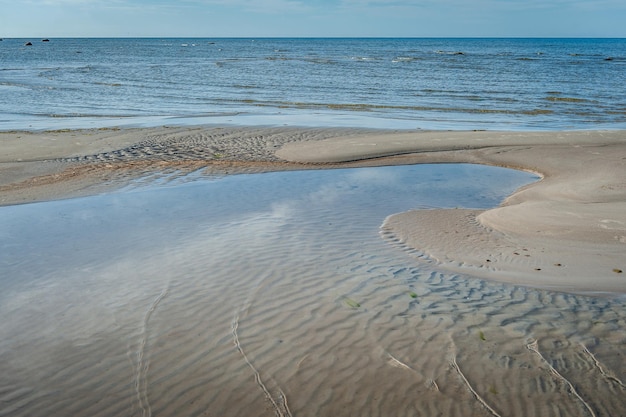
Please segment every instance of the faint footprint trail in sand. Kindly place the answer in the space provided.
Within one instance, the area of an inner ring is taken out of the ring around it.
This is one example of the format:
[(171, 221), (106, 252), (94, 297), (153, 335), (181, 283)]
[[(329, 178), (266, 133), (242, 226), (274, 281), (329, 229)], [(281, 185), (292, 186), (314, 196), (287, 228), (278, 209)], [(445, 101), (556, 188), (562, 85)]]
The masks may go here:
[(281, 388), (278, 388), (279, 396), (278, 400), (275, 400), (262, 380), (259, 372), (252, 363), (251, 363), (241, 345), (237, 332), (239, 325), (239, 316), (235, 315), (232, 324), (232, 332), (234, 343), (238, 351), (242, 356), (247, 365), (254, 372), (255, 381), (262, 391), (265, 397), (271, 404), (277, 417), (293, 417), (288, 407), (287, 398)]
[(527, 349), (539, 356), (542, 362), (546, 364), (553, 375), (559, 380), (566, 384), (572, 394), (584, 405), (588, 412), (592, 417), (596, 417), (596, 415), (591, 407), (581, 396), (577, 391), (572, 383), (554, 368), (547, 359), (543, 356), (539, 350), (537, 340), (534, 340), (526, 345)]
[(145, 348), (148, 338), (148, 325), (151, 316), (161, 301), (166, 297), (169, 292), (169, 283), (154, 300), (147, 311), (142, 322), (140, 342), (136, 355), (136, 362), (135, 379), (134, 383), (137, 401), (143, 417), (150, 417), (152, 414), (148, 396), (148, 388), (147, 375), (149, 367), (149, 363), (145, 358)]

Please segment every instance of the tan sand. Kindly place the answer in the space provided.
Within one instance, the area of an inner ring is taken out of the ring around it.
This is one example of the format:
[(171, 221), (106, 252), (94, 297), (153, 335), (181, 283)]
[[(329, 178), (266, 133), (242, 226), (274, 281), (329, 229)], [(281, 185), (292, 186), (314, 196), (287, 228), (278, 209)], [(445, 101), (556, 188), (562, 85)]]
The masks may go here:
[(482, 212), (473, 210), (421, 210), (390, 216), (383, 225), (383, 235), (391, 241), (417, 249), (428, 259), (447, 269), (490, 279), (573, 292), (626, 292), (626, 239), (626, 131), (543, 132), (385, 132), (351, 129), (337, 129), (178, 127), (172, 128), (0, 133), (0, 203), (5, 205), (95, 193), (151, 173), (168, 171), (184, 173), (200, 169), (212, 174), (342, 166), (445, 162), (465, 162), (495, 165), (527, 170), (542, 174), (543, 180), (515, 193), (498, 208)]
[[(4, 288), (0, 306), (0, 415), (25, 416), (71, 415), (92, 417), (209, 415), (230, 416), (377, 416), (405, 415), (486, 416), (609, 416), (626, 415), (625, 321), (623, 302), (609, 298), (594, 298), (468, 279), (467, 273), (543, 286), (556, 285), (568, 290), (597, 290), (597, 285), (624, 292), (607, 279), (624, 277), (611, 269), (623, 265), (623, 223), (625, 132), (533, 133), (380, 132), (320, 129), (175, 128), (138, 130), (0, 134), (2, 198), (6, 203), (43, 200), (98, 192), (146, 175), (204, 169), (208, 175), (262, 170), (432, 162), (469, 162), (512, 166), (541, 172), (546, 178), (511, 196), (500, 208), (483, 212), (472, 210), (427, 210), (392, 216), (385, 224), (381, 235), (410, 254), (419, 253), (436, 268), (407, 266), (404, 253), (369, 237), (371, 228), (349, 236), (338, 227), (319, 228), (325, 213), (314, 210), (301, 218), (284, 213), (253, 213), (246, 219), (225, 225), (193, 224), (194, 233), (155, 238), (164, 228), (138, 225), (143, 235), (125, 241), (126, 247), (102, 252), (87, 264), (61, 258), (52, 266), (35, 262), (47, 249), (45, 242), (34, 242), (24, 261), (9, 259), (5, 267), (23, 268), (31, 282)], [(610, 273), (576, 278), (599, 248), (606, 248)], [(79, 233), (80, 240), (71, 244), (90, 246), (98, 237)], [(442, 274), (439, 267), (457, 270), (464, 274)], [(569, 213), (578, 213), (582, 220), (572, 221)], [(105, 235), (102, 247), (112, 246)]]
[(119, 187), (131, 180), (152, 174), (177, 172), (182, 174), (201, 169), (208, 175), (267, 171), (274, 170), (313, 168), (310, 164), (290, 163), (275, 156), (274, 152), (286, 143), (309, 140), (323, 140), (339, 136), (343, 137), (368, 132), (364, 130), (335, 129), (181, 127), (163, 127), (140, 129), (118, 129), (114, 128), (31, 132), (13, 131), (0, 133), (0, 206), (73, 197), (92, 194)]
[(427, 258), (434, 259), (447, 269), (496, 280), (572, 292), (626, 292), (626, 225), (626, 131), (599, 132), (502, 133), (492, 132), (465, 132), (409, 133), (287, 145), (276, 154), (289, 160), (305, 162), (340, 161), (404, 154), (406, 159), (423, 162), (472, 162), (516, 168), (537, 172), (543, 176), (543, 180), (515, 193), (498, 208), (486, 211), (464, 210), (421, 210), (390, 216), (382, 227), (386, 237), (421, 251)]

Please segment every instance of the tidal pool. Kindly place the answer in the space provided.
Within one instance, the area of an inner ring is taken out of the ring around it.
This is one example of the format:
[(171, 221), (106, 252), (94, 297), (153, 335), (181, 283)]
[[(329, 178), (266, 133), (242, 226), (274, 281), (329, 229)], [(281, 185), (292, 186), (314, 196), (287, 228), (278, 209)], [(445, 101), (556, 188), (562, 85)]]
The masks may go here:
[(415, 208), (457, 207), (490, 208), (519, 187), (537, 179), (534, 175), (507, 169), (464, 164), (389, 167), (286, 172), (206, 178), (198, 175), (157, 182), (140, 182), (120, 192), (83, 198), (0, 208), (0, 416), (188, 416), (199, 415), (239, 416), (542, 415), (620, 415), (626, 413), (626, 312), (623, 299), (583, 297), (483, 281), (466, 276), (446, 274), (385, 242), (378, 231), (386, 216)]

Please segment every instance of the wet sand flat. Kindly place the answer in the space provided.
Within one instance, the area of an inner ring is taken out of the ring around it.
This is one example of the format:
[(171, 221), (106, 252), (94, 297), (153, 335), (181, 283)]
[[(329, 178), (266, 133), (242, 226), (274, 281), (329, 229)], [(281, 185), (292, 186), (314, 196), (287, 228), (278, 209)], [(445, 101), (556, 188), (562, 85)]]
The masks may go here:
[(109, 189), (132, 179), (152, 173), (183, 173), (201, 169), (214, 175), (279, 170), (424, 163), (465, 162), (502, 166), (535, 172), (543, 177), (542, 181), (517, 192), (496, 209), (483, 212), (423, 210), (391, 216), (383, 226), (389, 238), (419, 250), (451, 271), (461, 271), (485, 278), (562, 290), (593, 292), (626, 292), (626, 255), (626, 133), (619, 131), (532, 132), (421, 132), (332, 129), (202, 127), (164, 127), (148, 129), (107, 129), (71, 131), (0, 133), (3, 152), (0, 162), (0, 203), (4, 205), (82, 195)]
[[(624, 188), (624, 132), (497, 133), (475, 132), (387, 132), (323, 129), (164, 128), (155, 130), (10, 133), (0, 135), (7, 144), (33, 134), (35, 140), (15, 146), (2, 159), (2, 195), (5, 205), (36, 201), (43, 202), (2, 208), (3, 290), (0, 296), (0, 415), (138, 415), (289, 415), (612, 416), (626, 413), (625, 357), (626, 319), (619, 269), (624, 260), (620, 226)], [(513, 167), (538, 173), (543, 177), (516, 191), (496, 209), (449, 207), (451, 200), (462, 206), (506, 182), (495, 195), (504, 198), (516, 189), (504, 170), (481, 173), (463, 165), (438, 174), (430, 164), (400, 174), (386, 166), (377, 171), (311, 171), (307, 169), (419, 164), (429, 162), (466, 162)], [(604, 247), (610, 274), (599, 269), (586, 279), (576, 271), (601, 267), (575, 255), (595, 256)], [(47, 145), (50, 138), (63, 142), (78, 138), (87, 145), (76, 152)], [(263, 171), (265, 176), (229, 175)], [(595, 215), (604, 222), (583, 221)], [(411, 195), (429, 197), (410, 202)], [(454, 176), (466, 181), (455, 186)]]

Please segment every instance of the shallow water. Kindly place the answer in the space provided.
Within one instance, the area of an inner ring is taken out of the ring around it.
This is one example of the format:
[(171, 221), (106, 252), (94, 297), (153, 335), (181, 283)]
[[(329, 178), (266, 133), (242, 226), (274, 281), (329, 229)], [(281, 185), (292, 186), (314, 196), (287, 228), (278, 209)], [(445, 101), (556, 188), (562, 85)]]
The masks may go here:
[(381, 415), (537, 415), (622, 415), (626, 410), (626, 348), (626, 313), (623, 300), (568, 295), (505, 285), (440, 272), (411, 253), (388, 245), (378, 233), (385, 216), (417, 207), (492, 207), (518, 187), (537, 179), (530, 174), (492, 167), (459, 164), (410, 166), (242, 175), (147, 185), (140, 182), (123, 192), (78, 199), (0, 208), (0, 416), (289, 415)]
[(31, 39), (5, 39), (0, 45), (0, 129), (58, 129), (123, 125), (204, 124), (342, 126), (400, 129), (523, 130), (611, 129), (626, 127), (626, 93), (625, 89), (626, 41), (621, 39), (184, 39), (51, 39), (49, 43)]

